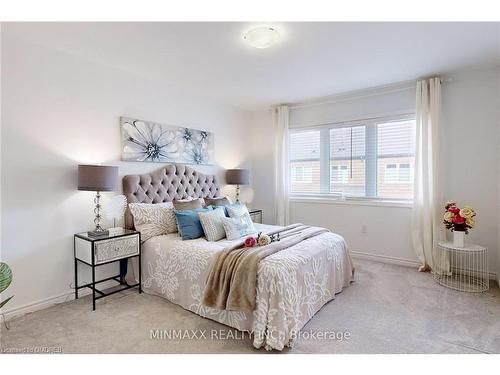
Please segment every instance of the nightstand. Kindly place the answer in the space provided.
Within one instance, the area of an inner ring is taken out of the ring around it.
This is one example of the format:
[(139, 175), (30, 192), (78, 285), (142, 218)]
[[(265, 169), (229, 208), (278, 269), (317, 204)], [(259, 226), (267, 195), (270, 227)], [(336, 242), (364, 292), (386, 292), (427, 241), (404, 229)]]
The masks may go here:
[(262, 214), (263, 214), (261, 209), (249, 209), (249, 213), (251, 218), (254, 223), (258, 223), (262, 224)]
[[(141, 281), (141, 239), (140, 232), (134, 230), (122, 229), (101, 237), (89, 237), (86, 232), (80, 233), (74, 235), (74, 256), (75, 278), (75, 299), (78, 299), (78, 291), (83, 288), (88, 288), (92, 290), (93, 312), (96, 308), (96, 300), (130, 288), (138, 287), (139, 293), (142, 293)], [(101, 280), (95, 281), (95, 269), (100, 266), (125, 259), (138, 257), (139, 263), (139, 283), (130, 285), (121, 279), (121, 275), (114, 276)], [(92, 282), (84, 285), (78, 285), (78, 262), (85, 264), (91, 268), (92, 272)], [(124, 287), (117, 290), (107, 293), (97, 289), (96, 285), (103, 282), (113, 280)], [(95, 296), (97, 292), (100, 296)]]

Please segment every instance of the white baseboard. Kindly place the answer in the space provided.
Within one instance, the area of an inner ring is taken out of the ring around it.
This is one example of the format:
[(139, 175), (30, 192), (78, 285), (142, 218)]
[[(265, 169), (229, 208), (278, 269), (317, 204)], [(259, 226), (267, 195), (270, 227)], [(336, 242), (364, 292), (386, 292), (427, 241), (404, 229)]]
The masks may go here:
[[(383, 263), (392, 264), (410, 267), (417, 268), (421, 265), (418, 261), (407, 259), (389, 256), (384, 255), (361, 252), (355, 251), (350, 251), (353, 257), (354, 258), (370, 260), (379, 262)], [(497, 282), (500, 287), (500, 276), (493, 272), (489, 272), (489, 279), (497, 281)]]
[[(67, 292), (30, 303), (29, 303), (10, 309), (0, 310), (0, 322), (2, 319), (2, 317), (7, 321), (15, 317), (40, 310), (62, 303), (74, 300), (74, 290), (71, 289)], [(111, 280), (106, 282), (100, 283), (100, 289), (107, 289), (118, 285)], [(79, 290), (79, 297), (83, 297), (87, 295), (91, 294), (92, 291), (87, 288), (84, 288)]]
[(364, 259), (385, 263), (398, 265), (410, 267), (418, 268), (420, 264), (419, 261), (402, 258), (383, 255), (354, 251), (350, 251), (353, 257), (353, 258)]

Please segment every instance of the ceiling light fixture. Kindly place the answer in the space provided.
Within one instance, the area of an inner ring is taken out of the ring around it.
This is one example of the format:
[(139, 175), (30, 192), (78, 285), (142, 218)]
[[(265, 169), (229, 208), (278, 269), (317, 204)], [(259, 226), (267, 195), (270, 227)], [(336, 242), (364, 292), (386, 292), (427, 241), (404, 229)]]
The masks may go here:
[(252, 46), (260, 49), (267, 48), (276, 43), (280, 39), (280, 35), (278, 31), (272, 27), (266, 26), (260, 26), (249, 30), (244, 35), (243, 39)]

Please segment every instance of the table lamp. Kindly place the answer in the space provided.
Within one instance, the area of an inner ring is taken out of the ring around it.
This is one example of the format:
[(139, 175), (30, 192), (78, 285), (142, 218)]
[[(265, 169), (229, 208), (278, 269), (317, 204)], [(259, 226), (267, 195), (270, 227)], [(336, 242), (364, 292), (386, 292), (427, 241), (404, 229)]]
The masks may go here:
[(240, 193), (240, 185), (249, 185), (249, 169), (228, 169), (226, 172), (226, 180), (227, 184), (232, 185), (237, 185), (236, 190), (236, 203), (240, 203), (239, 197)]
[(101, 214), (100, 193), (103, 192), (115, 191), (117, 187), (118, 173), (118, 167), (114, 166), (88, 165), (78, 165), (78, 190), (83, 191), (95, 191), (96, 195), (94, 199), (95, 208), (94, 209), (95, 217), (94, 221), (95, 229), (86, 233), (92, 237), (96, 237), (109, 235), (109, 231), (102, 228), (100, 224), (101, 218)]

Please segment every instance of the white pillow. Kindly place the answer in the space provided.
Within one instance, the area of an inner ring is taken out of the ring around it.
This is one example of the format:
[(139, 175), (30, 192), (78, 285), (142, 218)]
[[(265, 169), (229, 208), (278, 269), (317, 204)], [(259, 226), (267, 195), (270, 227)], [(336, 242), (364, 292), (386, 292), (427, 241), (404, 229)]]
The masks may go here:
[(225, 218), (225, 211), (223, 207), (218, 207), (211, 211), (203, 212), (199, 212), (198, 215), (206, 237), (207, 241), (216, 241), (220, 240), (224, 238), (226, 234), (224, 228), (222, 224), (222, 219)]
[(229, 217), (238, 217), (244, 215), (245, 213), (249, 214), (247, 206), (243, 204), (233, 204), (226, 206), (226, 207)]
[(145, 241), (152, 237), (165, 234), (177, 232), (177, 227), (174, 209), (172, 202), (167, 202), (163, 203), (154, 204), (142, 203), (130, 203), (129, 205), (134, 221), (135, 229), (141, 232), (141, 240)]
[(257, 232), (254, 226), (249, 214), (247, 213), (240, 216), (228, 218), (226, 217), (222, 218), (222, 223), (228, 240), (234, 240)]

